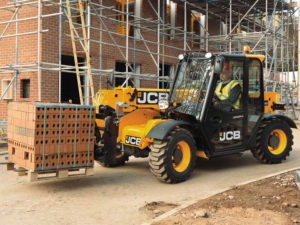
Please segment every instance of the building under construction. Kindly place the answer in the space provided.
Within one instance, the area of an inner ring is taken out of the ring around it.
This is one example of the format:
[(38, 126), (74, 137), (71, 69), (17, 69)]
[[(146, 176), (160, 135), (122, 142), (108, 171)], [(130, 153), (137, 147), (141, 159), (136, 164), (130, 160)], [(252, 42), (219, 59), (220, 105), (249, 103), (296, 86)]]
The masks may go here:
[[(166, 88), (173, 77), (178, 54), (193, 50), (204, 52), (239, 52), (243, 45), (249, 45), (252, 53), (265, 54), (265, 80), (268, 89), (281, 92), (281, 102), (293, 103), (293, 94), (297, 87), (295, 75), (289, 71), (295, 71), (296, 47), (296, 10), (291, 2), (279, 0), (135, 0), (3, 0), (0, 3), (0, 77), (1, 81), (0, 114), (0, 128), (6, 128), (7, 102), (15, 101), (68, 102), (90, 104), (93, 94), (90, 90), (91, 82), (88, 75), (92, 77), (94, 90), (112, 88), (119, 85), (137, 87)], [(107, 80), (113, 72), (115, 76), (114, 85), (108, 84)]]

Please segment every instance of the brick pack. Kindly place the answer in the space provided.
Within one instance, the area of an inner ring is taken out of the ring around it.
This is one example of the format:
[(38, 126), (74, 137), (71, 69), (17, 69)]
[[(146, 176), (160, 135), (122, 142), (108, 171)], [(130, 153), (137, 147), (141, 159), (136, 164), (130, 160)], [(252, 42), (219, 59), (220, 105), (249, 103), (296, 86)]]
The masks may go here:
[(9, 161), (27, 169), (34, 171), (39, 171), (48, 170), (69, 168), (92, 167), (94, 162), (94, 137), (95, 115), (94, 107), (90, 106), (73, 105), (69, 104), (53, 104), (29, 102), (10, 102), (8, 108), (8, 145)]

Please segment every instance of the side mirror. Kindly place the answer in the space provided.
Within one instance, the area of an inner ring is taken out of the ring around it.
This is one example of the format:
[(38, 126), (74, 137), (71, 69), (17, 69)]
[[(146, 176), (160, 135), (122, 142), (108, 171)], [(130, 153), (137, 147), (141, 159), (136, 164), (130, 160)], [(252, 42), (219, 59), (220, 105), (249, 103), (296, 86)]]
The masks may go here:
[(107, 81), (107, 83), (111, 85), (112, 87), (114, 84), (114, 70), (112, 70), (109, 74)]
[(223, 70), (224, 58), (221, 56), (217, 56), (215, 59), (214, 68), (215, 66), (214, 71), (215, 73), (220, 74)]

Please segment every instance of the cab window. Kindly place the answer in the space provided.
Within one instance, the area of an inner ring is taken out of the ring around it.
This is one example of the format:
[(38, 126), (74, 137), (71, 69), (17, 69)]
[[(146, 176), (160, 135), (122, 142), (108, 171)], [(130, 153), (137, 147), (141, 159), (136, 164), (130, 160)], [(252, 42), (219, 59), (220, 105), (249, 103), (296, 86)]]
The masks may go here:
[(243, 72), (244, 62), (237, 60), (225, 60), (222, 72), (219, 75), (215, 90), (214, 99), (214, 103), (215, 107), (219, 108), (220, 110), (229, 112), (238, 111), (242, 109), (242, 105), (243, 85)]
[(249, 84), (248, 82), (249, 89), (248, 93), (249, 99), (249, 107), (248, 105), (249, 110), (249, 114), (257, 114), (255, 113), (261, 111), (261, 91), (260, 93), (261, 87), (260, 77), (261, 71), (261, 64), (259, 60), (255, 59), (251, 59), (250, 63), (249, 64)]

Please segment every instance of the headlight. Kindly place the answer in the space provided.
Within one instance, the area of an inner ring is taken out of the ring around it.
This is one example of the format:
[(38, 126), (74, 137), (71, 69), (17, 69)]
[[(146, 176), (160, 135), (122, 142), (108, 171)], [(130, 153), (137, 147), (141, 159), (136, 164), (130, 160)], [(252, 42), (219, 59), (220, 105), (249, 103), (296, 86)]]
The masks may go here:
[(158, 108), (161, 110), (167, 109), (169, 106), (169, 102), (166, 100), (159, 100), (158, 104)]
[(179, 60), (183, 60), (184, 58), (184, 54), (180, 54), (178, 57)]
[(211, 58), (212, 57), (212, 53), (208, 52), (205, 54), (205, 58)]

